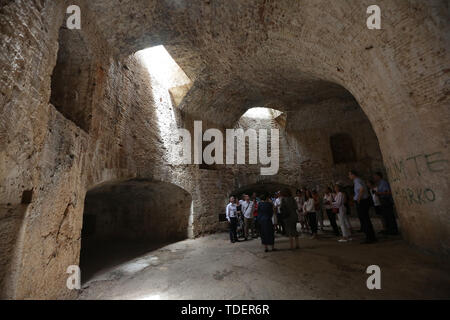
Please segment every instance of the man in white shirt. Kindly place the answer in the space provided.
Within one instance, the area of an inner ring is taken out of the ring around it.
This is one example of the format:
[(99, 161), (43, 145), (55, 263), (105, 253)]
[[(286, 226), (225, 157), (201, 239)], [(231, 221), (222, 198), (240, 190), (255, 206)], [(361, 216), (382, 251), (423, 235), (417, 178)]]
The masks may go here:
[(231, 243), (233, 243), (238, 242), (237, 235), (237, 209), (234, 196), (231, 196), (229, 200), (231, 200), (230, 201), (226, 208), (226, 219), (228, 220), (230, 228), (230, 239)]
[(248, 195), (244, 195), (244, 200), (241, 204), (241, 207), (242, 213), (244, 217), (244, 236), (245, 240), (248, 240), (249, 234), (249, 229), (251, 229), (253, 238), (255, 235), (255, 231), (253, 227), (253, 201), (250, 201), (250, 199)]

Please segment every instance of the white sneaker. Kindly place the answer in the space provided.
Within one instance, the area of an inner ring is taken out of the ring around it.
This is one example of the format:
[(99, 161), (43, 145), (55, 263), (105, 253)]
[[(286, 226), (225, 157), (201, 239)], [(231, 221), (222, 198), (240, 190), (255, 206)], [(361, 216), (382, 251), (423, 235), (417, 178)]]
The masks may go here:
[(346, 242), (349, 240), (345, 239), (340, 239), (337, 241), (343, 243), (341, 242)]

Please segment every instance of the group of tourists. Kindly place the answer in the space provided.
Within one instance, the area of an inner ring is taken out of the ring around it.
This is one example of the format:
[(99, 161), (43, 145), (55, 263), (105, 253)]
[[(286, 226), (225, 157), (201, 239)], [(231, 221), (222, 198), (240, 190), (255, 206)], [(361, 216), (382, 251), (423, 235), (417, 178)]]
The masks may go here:
[(264, 193), (258, 197), (256, 193), (242, 195), (240, 200), (234, 196), (230, 197), (226, 210), (226, 217), (229, 223), (230, 231), (230, 239), (232, 243), (239, 242), (239, 238), (247, 239), (260, 237), (266, 251), (275, 250), (275, 232), (282, 234), (289, 237), (290, 249), (299, 249), (299, 233), (297, 227), (299, 222), (301, 232), (310, 234), (311, 239), (317, 238), (318, 230), (324, 231), (324, 212), (330, 223), (331, 227), (339, 242), (347, 242), (352, 240), (353, 229), (349, 219), (351, 204), (354, 203), (360, 223), (360, 232), (364, 232), (366, 237), (363, 243), (375, 243), (377, 239), (369, 214), (370, 206), (374, 207), (376, 213), (382, 221), (383, 230), (379, 232), (388, 235), (398, 235), (398, 229), (394, 211), (394, 205), (389, 184), (380, 172), (374, 173), (372, 179), (366, 182), (361, 179), (356, 171), (351, 170), (347, 176), (353, 181), (353, 196), (349, 197), (340, 183), (336, 183), (333, 187), (328, 187), (321, 196), (318, 191), (305, 188), (298, 189), (294, 197), (289, 189), (284, 189), (273, 194)]

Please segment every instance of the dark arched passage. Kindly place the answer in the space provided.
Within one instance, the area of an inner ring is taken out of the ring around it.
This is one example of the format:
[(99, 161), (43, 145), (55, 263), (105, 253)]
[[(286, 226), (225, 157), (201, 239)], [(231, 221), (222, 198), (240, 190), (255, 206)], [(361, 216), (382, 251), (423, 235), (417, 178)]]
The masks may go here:
[(83, 221), (80, 264), (84, 281), (88, 280), (95, 272), (105, 268), (131, 259), (165, 244), (188, 238), (189, 218), (192, 200), (190, 194), (179, 187), (169, 183), (143, 180), (127, 180), (129, 181), (107, 183), (90, 190), (86, 193)]
[(251, 195), (254, 191), (258, 196), (263, 193), (268, 193), (272, 194), (278, 191), (280, 191), (287, 188), (288, 189), (294, 192), (295, 192), (296, 188), (296, 186), (291, 186), (284, 184), (273, 182), (260, 182), (262, 183), (257, 183), (244, 186), (237, 189), (233, 191), (230, 195), (232, 195), (239, 196), (243, 194), (247, 194)]

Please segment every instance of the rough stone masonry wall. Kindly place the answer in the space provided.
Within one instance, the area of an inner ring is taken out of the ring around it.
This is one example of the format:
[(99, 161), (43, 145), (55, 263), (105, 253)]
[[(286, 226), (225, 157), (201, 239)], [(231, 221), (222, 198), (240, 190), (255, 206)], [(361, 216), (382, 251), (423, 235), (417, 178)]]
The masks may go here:
[[(69, 156), (80, 152), (87, 136), (79, 134), (76, 140), (77, 129), (64, 120), (48, 103), (49, 97), (50, 78), (56, 57), (58, 25), (62, 22), (63, 16), (57, 16), (54, 12), (63, 12), (62, 3), (50, 1), (17, 1), (2, 5), (0, 14), (2, 51), (1, 60), (1, 143), (0, 160), (1, 166), (0, 201), (2, 205), (2, 234), (4, 229), (4, 218), (11, 210), (15, 213), (19, 211), (12, 209), (21, 203), (21, 195), (24, 190), (33, 190), (33, 200), (26, 208), (23, 219), (17, 219), (18, 226), (14, 228), (16, 240), (12, 252), (2, 252), (2, 261), (8, 260), (8, 264), (2, 267), (1, 274), (2, 296), (13, 297), (20, 289), (16, 287), (24, 268), (39, 269), (27, 275), (28, 288), (34, 288), (35, 294), (53, 289), (42, 289), (43, 283), (38, 285), (39, 278), (44, 277), (46, 272), (57, 272), (50, 264), (44, 273), (45, 264), (51, 259), (55, 245), (49, 242), (61, 241), (64, 233), (51, 235), (46, 229), (55, 224), (52, 229), (57, 230), (62, 217), (65, 213), (71, 215), (74, 211), (70, 204), (72, 190), (81, 188), (74, 180), (79, 178), (80, 160)], [(70, 240), (65, 242), (69, 246), (61, 248), (60, 260), (73, 260)], [(21, 259), (27, 256), (31, 260), (37, 256), (38, 263), (34, 268)], [(40, 244), (36, 247), (32, 246), (32, 242)], [(64, 197), (67, 201), (59, 201)], [(68, 189), (72, 182), (73, 187)], [(23, 297), (24, 292), (18, 295)]]
[[(73, 297), (76, 293), (65, 288), (66, 269), (69, 265), (78, 264), (84, 199), (87, 190), (99, 183), (110, 180), (130, 178), (141, 175), (152, 178), (153, 169), (163, 175), (165, 171), (151, 165), (156, 159), (162, 163), (157, 147), (158, 131), (152, 113), (152, 95), (148, 86), (149, 80), (134, 59), (130, 58), (130, 69), (137, 68), (137, 73), (128, 71), (124, 65), (111, 58), (92, 26), (85, 25), (82, 31), (92, 50), (93, 77), (84, 79), (90, 81), (93, 109), (89, 133), (78, 127), (50, 104), (51, 76), (57, 59), (59, 27), (63, 24), (65, 8), (63, 1), (15, 1), (1, 6), (2, 39), (1, 152), (1, 228), (8, 233), (8, 240), (14, 246), (2, 252), (2, 261), (7, 261), (2, 267), (1, 274), (2, 296), (20, 298), (31, 297), (40, 298)], [(33, 190), (33, 200), (23, 210), (22, 193), (27, 190)], [(127, 130), (135, 120), (139, 122), (131, 132)], [(160, 180), (178, 178), (163, 176)], [(130, 80), (141, 76), (141, 81)], [(71, 87), (70, 78), (65, 85)], [(130, 154), (135, 154), (132, 160), (128, 159)]]
[[(367, 118), (355, 101), (342, 101), (334, 99), (324, 101), (309, 105), (290, 111), (280, 117), (286, 117), (285, 120), (255, 119), (242, 117), (236, 126), (245, 130), (249, 128), (257, 129), (264, 128), (268, 130), (275, 128), (279, 130), (280, 136), (280, 148), (279, 152), (280, 168), (278, 173), (273, 176), (260, 176), (260, 165), (253, 165), (237, 166), (233, 174), (238, 178), (238, 185), (233, 185), (236, 190), (255, 183), (277, 183), (289, 185), (298, 188), (304, 186), (321, 190), (339, 181), (346, 185), (351, 183), (348, 177), (348, 170), (357, 169), (365, 179), (369, 179), (372, 173), (376, 171), (385, 172), (383, 161), (377, 138)], [(355, 161), (334, 164), (330, 142), (330, 138), (334, 135), (343, 133), (349, 135), (352, 140), (356, 157)]]
[[(216, 203), (242, 179), (230, 170), (199, 170), (197, 166), (170, 166), (171, 129), (182, 124), (188, 126), (190, 122), (172, 107), (167, 93), (157, 89), (136, 58), (116, 59), (113, 50), (117, 47), (131, 49), (127, 56), (149, 41), (130, 35), (123, 43), (119, 22), (126, 26), (129, 18), (124, 8), (111, 1), (107, 3), (120, 12), (116, 21), (106, 14), (100, 31), (95, 14), (81, 3), (84, 23), (81, 32), (91, 52), (89, 81), (90, 125), (82, 129), (51, 104), (51, 76), (57, 62), (59, 33), (67, 3), (63, 1), (38, 0), (1, 2), (0, 13), (1, 66), (0, 127), (0, 226), (2, 236), (0, 282), (3, 297), (28, 298), (68, 298), (76, 295), (65, 287), (67, 265), (78, 264), (84, 199), (87, 191), (101, 183), (139, 178), (172, 183), (191, 193), (194, 208), (193, 235), (217, 230)], [(242, 83), (234, 80), (236, 70), (250, 71), (240, 77), (252, 87), (251, 75), (276, 75), (282, 73), (268, 67), (267, 72), (251, 66), (264, 67), (274, 60), (282, 67), (299, 66), (308, 74), (340, 84), (353, 94), (368, 117), (377, 136), (395, 193), (395, 199), (406, 237), (410, 242), (435, 252), (448, 253), (449, 244), (448, 185), (448, 71), (447, 51), (448, 9), (442, 2), (432, 1), (431, 6), (414, 1), (409, 2), (383, 1), (385, 30), (377, 33), (353, 27), (364, 22), (365, 10), (370, 3), (362, 1), (335, 1), (331, 7), (327, 1), (305, 1), (292, 9), (286, 1), (269, 2), (263, 6), (261, 19), (253, 17), (255, 1), (243, 2), (241, 13), (249, 13), (248, 19), (262, 26), (254, 35), (269, 43), (247, 42), (248, 48), (235, 47), (243, 41), (223, 41), (227, 39), (242, 39), (233, 32), (254, 27), (244, 24), (247, 18), (236, 21), (226, 14), (231, 10), (197, 10), (201, 2), (187, 2), (183, 12), (175, 10), (174, 18), (184, 13), (190, 27), (167, 20), (164, 29), (174, 24), (175, 31), (161, 33), (165, 35), (180, 35), (201, 51), (210, 71), (212, 65), (227, 66), (226, 70), (214, 72), (224, 79), (211, 79), (212, 83), (236, 83), (222, 88), (235, 96), (231, 100), (222, 92), (217, 96), (196, 82), (197, 97), (208, 97), (205, 102), (192, 105), (216, 115), (229, 114), (237, 119), (250, 100), (255, 102), (259, 95), (235, 99), (241, 91), (234, 91)], [(233, 28), (224, 28), (212, 38), (192, 39), (206, 34), (203, 22), (210, 23), (213, 11), (222, 16), (211, 25), (227, 26), (223, 21), (233, 21)], [(237, 108), (228, 104), (227, 113), (213, 111), (207, 99), (218, 101), (238, 101), (244, 103)], [(150, 25), (139, 15), (133, 21), (135, 29)], [(210, 43), (222, 49), (225, 42), (231, 53), (211, 51)], [(161, 115), (174, 110), (169, 123), (161, 123)], [(260, 48), (253, 58), (251, 49), (239, 65), (242, 52), (252, 48)], [(268, 48), (277, 48), (276, 59)], [(156, 23), (159, 15), (147, 17)], [(137, 37), (148, 33), (134, 30)], [(221, 6), (233, 5), (233, 1), (226, 1)], [(276, 77), (273, 84), (285, 82)], [(270, 95), (283, 93), (277, 88)], [(349, 17), (348, 12), (362, 12)], [(272, 88), (266, 82), (262, 88)], [(279, 56), (280, 48), (286, 52)], [(118, 40), (120, 45), (109, 42)]]
[[(249, 1), (210, 2), (209, 6), (197, 1), (183, 2), (184, 8), (174, 3), (171, 9), (177, 12), (176, 19), (185, 24), (185, 28), (178, 28), (181, 38), (190, 39), (198, 48), (211, 71), (205, 81), (195, 83), (183, 108), (210, 118), (228, 119), (227, 115), (238, 117), (248, 104), (278, 98), (295, 105), (295, 99), (314, 98), (313, 92), (327, 92), (324, 81), (341, 85), (353, 95), (369, 119), (376, 134), (393, 189), (395, 202), (402, 224), (404, 237), (411, 243), (425, 250), (448, 255), (450, 246), (449, 183), (450, 179), (448, 141), (449, 123), (449, 67), (448, 54), (449, 42), (449, 7), (446, 1), (399, 1), (389, 0), (377, 1), (382, 11), (382, 30), (370, 30), (365, 27), (367, 7), (374, 1), (358, 0), (320, 1), (316, 0), (296, 1)], [(207, 99), (209, 109), (198, 102)], [(132, 43), (140, 46), (141, 37)], [(115, 38), (119, 45), (124, 39)]]
[(188, 223), (191, 212), (191, 197), (186, 191), (171, 184), (140, 180), (135, 181), (129, 181), (117, 184), (108, 184), (100, 186), (88, 192), (85, 201), (83, 220), (88, 219), (84, 221), (82, 234), (91, 241), (114, 241), (129, 240), (151, 241), (156, 244), (187, 239)]
[[(246, 155), (245, 164), (237, 165), (220, 165), (206, 166), (207, 169), (200, 170), (201, 182), (198, 186), (199, 190), (195, 193), (202, 198), (197, 212), (202, 212), (201, 217), (196, 216), (194, 223), (199, 223), (200, 219), (209, 223), (198, 225), (197, 231), (203, 233), (216, 230), (226, 230), (227, 226), (226, 222), (218, 223), (218, 214), (224, 213), (224, 208), (228, 202), (228, 196), (232, 194), (239, 194), (239, 190), (252, 191), (252, 186), (264, 184), (290, 186), (293, 190), (303, 186), (323, 190), (334, 183), (339, 182), (349, 185), (348, 173), (349, 169), (357, 169), (365, 179), (370, 179), (373, 172), (378, 171), (385, 172), (383, 161), (377, 138), (365, 114), (353, 99), (348, 100), (331, 99), (308, 105), (304, 105), (287, 112), (276, 119), (259, 119), (242, 116), (232, 128), (245, 130), (252, 129), (256, 130), (263, 129), (267, 130), (270, 139), (270, 129), (279, 129), (279, 171), (274, 175), (261, 175), (260, 168), (268, 166), (259, 164), (253, 165), (249, 164), (249, 142), (237, 139), (238, 143), (246, 146)], [(344, 163), (334, 164), (330, 143), (330, 136), (343, 133), (348, 134), (352, 139), (356, 157), (355, 161)], [(224, 138), (223, 157), (224, 162), (226, 154), (226, 129), (219, 125), (206, 121), (202, 121), (203, 131), (211, 127), (220, 129)], [(185, 117), (184, 126), (190, 130), (193, 137), (193, 118)], [(234, 148), (236, 158), (237, 143)]]
[[(176, 138), (173, 131), (181, 122), (179, 112), (172, 107), (169, 93), (153, 83), (146, 70), (133, 55), (121, 61), (114, 58), (93, 25), (85, 25), (76, 38), (83, 38), (92, 54), (86, 67), (90, 72), (83, 72), (83, 79), (75, 78), (76, 84), (82, 80), (87, 84), (82, 101), (91, 101), (92, 105), (85, 109), (91, 113), (82, 119), (90, 119), (89, 125), (81, 127), (51, 104), (51, 79), (57, 61), (59, 30), (64, 18), (65, 4), (60, 1), (17, 1), (2, 7), (2, 66), (1, 161), (1, 227), (5, 235), (5, 250), (2, 250), (1, 283), (2, 297), (27, 298), (73, 298), (77, 293), (66, 288), (67, 266), (78, 264), (79, 259), (83, 211), (86, 192), (99, 184), (136, 178), (175, 184), (191, 194), (195, 215), (190, 224), (189, 236), (217, 231), (217, 212), (208, 205), (213, 197), (210, 188), (214, 180), (215, 187), (222, 180), (219, 172), (213, 177), (196, 165), (171, 167), (171, 148)], [(66, 63), (74, 71), (80, 59), (71, 59), (71, 52), (79, 53), (71, 42), (65, 42)], [(70, 96), (72, 88), (78, 88), (69, 77), (58, 79), (67, 83), (57, 85)], [(32, 203), (22, 204), (22, 192), (33, 190)], [(85, 16), (82, 21), (94, 21)], [(226, 192), (218, 191), (217, 197)], [(208, 180), (212, 183), (199, 183)]]

